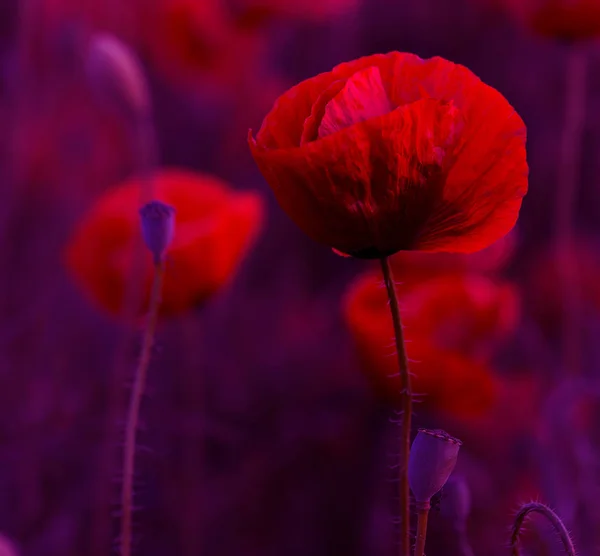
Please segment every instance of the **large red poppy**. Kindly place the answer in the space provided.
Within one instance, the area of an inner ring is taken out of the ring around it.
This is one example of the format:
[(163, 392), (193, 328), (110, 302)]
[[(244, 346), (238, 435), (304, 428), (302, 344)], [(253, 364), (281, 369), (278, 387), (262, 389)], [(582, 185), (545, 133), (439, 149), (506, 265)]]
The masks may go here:
[(424, 60), (412, 54), (393, 52), (386, 55), (373, 55), (336, 66), (333, 70), (304, 81), (281, 96), (265, 119), (255, 139), (250, 131), (249, 142), (253, 156), (283, 209), (309, 236), (344, 253), (363, 258), (378, 258), (403, 250), (470, 252), (485, 248), (508, 232), (515, 223), (527, 188), (526, 129), (522, 120), (501, 94), (485, 84), (464, 67), (439, 58)]
[[(412, 362), (411, 366), (413, 393), (425, 395), (424, 402), (427, 406), (461, 417), (482, 414), (495, 402), (500, 385), (489, 364), (495, 345), (516, 327), (519, 313), (518, 298), (513, 287), (476, 274), (446, 275), (443, 280), (430, 280), (413, 288), (404, 296), (400, 288), (407, 353)], [(362, 366), (377, 390), (388, 402), (397, 403), (400, 397), (400, 381), (397, 375), (397, 363), (392, 346), (393, 326), (381, 277), (378, 273), (369, 273), (357, 279), (346, 295), (344, 306), (345, 317), (355, 342)]]
[[(177, 313), (205, 300), (227, 282), (258, 231), (262, 216), (262, 199), (253, 192), (236, 192), (218, 178), (170, 168), (158, 174), (155, 179), (155, 198), (175, 207), (175, 236), (166, 254), (167, 265), (162, 296), (161, 310), (164, 315)], [(132, 266), (134, 245), (141, 235), (139, 215), (140, 183), (135, 179), (118, 186), (99, 199), (80, 223), (67, 247), (66, 258), (68, 268), (78, 284), (94, 303), (113, 314), (119, 314), (123, 308), (126, 289)], [(145, 256), (143, 282), (144, 300), (139, 312), (146, 310), (152, 279), (152, 255), (145, 249)]]

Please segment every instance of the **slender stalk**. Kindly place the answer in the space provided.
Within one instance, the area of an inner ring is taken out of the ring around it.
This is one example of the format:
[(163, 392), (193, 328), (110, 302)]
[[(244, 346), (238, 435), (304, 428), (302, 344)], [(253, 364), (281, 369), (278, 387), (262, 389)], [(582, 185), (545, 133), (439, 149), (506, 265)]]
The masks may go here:
[(136, 439), (140, 408), (145, 388), (147, 375), (156, 328), (164, 271), (164, 261), (160, 260), (155, 267), (155, 273), (150, 301), (148, 320), (143, 340), (141, 355), (136, 371), (134, 385), (131, 395), (126, 427), (123, 463), (123, 472), (121, 534), (121, 556), (131, 556), (131, 540), (133, 485)]
[[(108, 383), (106, 416), (103, 435), (101, 442), (98, 478), (95, 486), (92, 522), (92, 530), (90, 536), (90, 554), (104, 554), (107, 548), (106, 543), (111, 533), (111, 523), (109, 512), (112, 490), (105, 485), (113, 470), (114, 457), (112, 448), (116, 442), (117, 429), (115, 425), (119, 418), (124, 401), (121, 392), (125, 369), (128, 364), (128, 349), (133, 339), (134, 329), (129, 326), (137, 316), (137, 312), (141, 301), (141, 294), (137, 279), (143, 274), (145, 246), (142, 237), (137, 237), (132, 248), (132, 264), (126, 284), (121, 317), (127, 326), (119, 338)], [(140, 64), (138, 71), (128, 77), (135, 78), (136, 88), (146, 90), (146, 101), (141, 105), (131, 103), (125, 119), (130, 128), (130, 138), (134, 153), (134, 167), (141, 183), (139, 205), (142, 206), (154, 197), (154, 185), (153, 174), (158, 164), (158, 153), (156, 131), (152, 121), (152, 106), (150, 93)], [(110, 86), (110, 84), (93, 82), (95, 86)]]
[(430, 501), (418, 504), (417, 505), (417, 519), (418, 517), (416, 540), (414, 556), (424, 556), (425, 547), (429, 513), (430, 509)]
[(548, 519), (559, 536), (563, 545), (566, 556), (576, 556), (576, 552), (572, 541), (564, 524), (557, 514), (547, 506), (541, 503), (533, 502), (523, 505), (518, 511), (513, 524), (510, 542), (511, 554), (514, 556), (519, 556), (518, 542), (520, 533), (524, 522), (527, 516), (531, 513), (537, 513), (542, 515)]
[(400, 556), (409, 556), (410, 552), (409, 531), (409, 518), (410, 514), (409, 499), (408, 463), (410, 448), (410, 440), (412, 409), (412, 391), (404, 340), (399, 305), (391, 269), (388, 258), (383, 256), (380, 263), (389, 300), (394, 329), (401, 387), (401, 406), (402, 418), (399, 459), (399, 487), (400, 509)]
[(576, 196), (580, 175), (582, 139), (585, 122), (586, 82), (587, 61), (585, 51), (571, 44), (567, 62), (566, 77), (565, 119), (562, 137), (556, 211), (557, 232), (556, 241), (559, 258), (559, 276), (564, 308), (561, 339), (561, 357), (563, 366), (569, 373), (578, 374), (580, 370), (579, 352), (580, 346), (582, 303), (577, 284), (579, 270), (571, 252), (573, 243), (574, 229), (573, 221), (576, 210)]

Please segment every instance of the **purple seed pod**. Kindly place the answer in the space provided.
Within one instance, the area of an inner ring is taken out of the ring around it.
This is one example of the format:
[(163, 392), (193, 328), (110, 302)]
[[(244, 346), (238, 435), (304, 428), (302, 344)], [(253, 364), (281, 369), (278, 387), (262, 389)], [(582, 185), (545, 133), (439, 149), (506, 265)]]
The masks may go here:
[(418, 506), (428, 504), (432, 496), (438, 492), (445, 485), (455, 467), (461, 442), (444, 431), (440, 430), (419, 429), (418, 433), (411, 447), (408, 468), (408, 480)]
[(154, 257), (154, 262), (157, 264), (161, 261), (165, 251), (170, 244), (174, 236), (175, 218), (175, 209), (168, 205), (159, 201), (153, 200), (143, 206), (139, 211), (141, 219), (141, 226), (143, 238), (148, 248), (152, 253)]

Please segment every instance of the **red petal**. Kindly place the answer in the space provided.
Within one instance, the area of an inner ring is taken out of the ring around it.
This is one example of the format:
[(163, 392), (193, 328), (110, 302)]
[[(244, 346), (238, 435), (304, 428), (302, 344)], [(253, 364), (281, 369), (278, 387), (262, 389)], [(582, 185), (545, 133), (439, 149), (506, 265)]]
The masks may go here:
[(317, 139), (319, 127), (325, 113), (326, 107), (330, 101), (345, 85), (345, 81), (339, 80), (341, 81), (334, 81), (317, 99), (312, 107), (310, 116), (305, 120), (302, 135), (300, 141), (300, 145)]
[(392, 111), (393, 108), (388, 97), (381, 78), (381, 73), (377, 67), (373, 66), (357, 72), (347, 80), (344, 87), (325, 107), (324, 114), (318, 129), (318, 138), (322, 138), (356, 124), (378, 116), (383, 116)]
[(452, 105), (426, 99), (399, 108), (384, 116), (367, 120), (297, 149), (263, 150), (250, 136), (250, 146), (254, 157), (280, 204), (301, 229), (315, 240), (347, 253), (375, 247), (384, 254), (413, 247), (423, 225), (441, 199), (443, 183), (443, 167), (451, 161), (454, 142), (462, 124), (460, 116)]

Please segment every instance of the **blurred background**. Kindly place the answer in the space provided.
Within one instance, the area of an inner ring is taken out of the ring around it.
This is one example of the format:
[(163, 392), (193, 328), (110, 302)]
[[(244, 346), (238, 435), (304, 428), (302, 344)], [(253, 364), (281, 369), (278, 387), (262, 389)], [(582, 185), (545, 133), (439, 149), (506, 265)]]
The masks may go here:
[[(86, 66), (90, 40), (99, 32), (112, 33), (138, 54), (150, 88), (159, 165), (218, 177), (234, 191), (259, 193), (264, 204), (261, 230), (217, 289), (160, 320), (143, 408), (136, 463), (135, 554), (191, 556), (234, 555), (389, 556), (395, 554), (397, 424), (392, 333), (376, 263), (339, 257), (304, 236), (278, 207), (246, 146), (249, 127), (256, 131), (278, 95), (299, 81), (359, 56), (395, 50), (442, 57), (464, 65), (505, 96), (527, 123), (530, 185), (517, 228), (497, 244), (472, 257), (398, 254), (393, 263), (407, 325), (415, 384), (423, 403), (417, 405), (413, 425), (443, 428), (464, 441), (454, 477), (437, 499), (431, 516), (427, 555), (463, 556), (507, 554), (508, 528), (518, 504), (532, 499), (546, 501), (563, 517), (582, 556), (596, 554), (600, 541), (600, 346), (600, 227), (600, 82), (594, 36), (600, 33), (600, 1), (423, 0), (2, 0), (0, 7), (0, 315), (0, 530), (23, 556), (105, 556), (118, 545), (119, 470), (127, 396), (140, 345), (140, 333), (94, 300), (63, 255), (92, 209), (140, 170), (129, 122), (101, 101)], [(534, 518), (523, 541), (523, 554), (550, 555), (563, 553), (554, 535)], [(215, 250), (228, 248), (226, 235)], [(569, 15), (562, 3), (581, 11)], [(100, 255), (110, 258), (111, 244)]]

